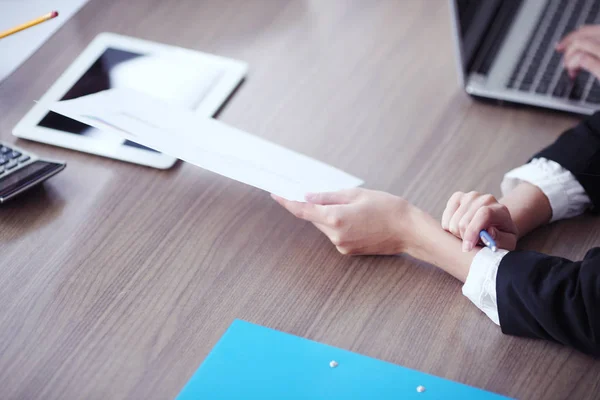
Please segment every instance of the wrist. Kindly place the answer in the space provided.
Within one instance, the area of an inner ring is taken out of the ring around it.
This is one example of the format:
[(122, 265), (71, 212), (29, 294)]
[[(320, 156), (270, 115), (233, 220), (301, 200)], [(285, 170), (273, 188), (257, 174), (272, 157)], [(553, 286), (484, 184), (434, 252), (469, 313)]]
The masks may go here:
[(443, 230), (439, 222), (431, 216), (416, 207), (409, 212), (407, 238), (404, 252), (415, 258), (419, 259), (434, 265), (442, 269), (456, 278), (464, 282), (467, 276), (473, 259), (480, 249), (478, 246), (469, 252), (462, 252), (462, 241), (450, 233)]
[(405, 253), (417, 258), (421, 251), (424, 244), (424, 238), (425, 234), (422, 230), (428, 226), (428, 217), (431, 217), (427, 213), (407, 202), (407, 207), (395, 223), (398, 228), (398, 234), (399, 246), (402, 253)]
[[(406, 247), (405, 252), (413, 257), (420, 259), (424, 259), (425, 254), (430, 250), (432, 223), (433, 218), (425, 212), (417, 208), (415, 208), (410, 214), (408, 221), (408, 229), (409, 233), (407, 236)], [(435, 222), (437, 226), (437, 221), (435, 221)]]
[(499, 202), (507, 207), (512, 218), (518, 230), (518, 238), (522, 237), (534, 229), (549, 222), (552, 217), (552, 209), (549, 200), (541, 189), (534, 185), (527, 182), (523, 182), (518, 185), (499, 201)]

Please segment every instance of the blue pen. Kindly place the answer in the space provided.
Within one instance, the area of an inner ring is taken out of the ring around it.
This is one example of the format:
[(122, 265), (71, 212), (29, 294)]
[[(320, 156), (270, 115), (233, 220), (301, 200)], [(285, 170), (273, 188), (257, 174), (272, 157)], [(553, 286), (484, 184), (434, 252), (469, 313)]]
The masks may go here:
[(484, 244), (494, 252), (497, 250), (497, 246), (494, 240), (489, 233), (485, 230), (481, 230), (479, 235), (481, 240)]

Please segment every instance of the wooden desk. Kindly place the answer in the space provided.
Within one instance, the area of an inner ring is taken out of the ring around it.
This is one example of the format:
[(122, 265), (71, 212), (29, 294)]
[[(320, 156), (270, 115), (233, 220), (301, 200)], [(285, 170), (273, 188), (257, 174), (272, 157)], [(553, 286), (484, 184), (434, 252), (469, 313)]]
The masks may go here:
[[(233, 57), (250, 62), (250, 76), (218, 117), (225, 122), (337, 166), (366, 180), (368, 186), (401, 195), (439, 217), (447, 199), (456, 189), (498, 192), (501, 176), (577, 121), (574, 117), (530, 109), (505, 108), (474, 102), (458, 88), (450, 34), (449, 12), (445, 1), (274, 1), (268, 0), (192, 1), (92, 1), (0, 87), (0, 138), (45, 156), (67, 160), (67, 169), (38, 190), (0, 209), (0, 396), (4, 399), (168, 399), (176, 395), (235, 317), (239, 318), (517, 398), (596, 398), (600, 390), (600, 363), (565, 347), (506, 336), (462, 295), (460, 283), (435, 268), (404, 257), (343, 257), (313, 226), (294, 219), (262, 192), (185, 164), (161, 171), (16, 139), (10, 133), (16, 123), (99, 31), (110, 31)], [(591, 217), (552, 225), (531, 235), (524, 247), (577, 258), (598, 239), (600, 223)]]

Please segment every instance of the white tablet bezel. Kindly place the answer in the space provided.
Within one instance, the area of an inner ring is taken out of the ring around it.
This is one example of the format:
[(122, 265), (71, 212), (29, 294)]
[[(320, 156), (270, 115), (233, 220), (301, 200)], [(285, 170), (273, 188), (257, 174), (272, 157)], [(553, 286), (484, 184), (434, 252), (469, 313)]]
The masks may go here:
[(146, 54), (175, 50), (179, 52), (189, 53), (203, 58), (212, 63), (222, 65), (224, 72), (207, 94), (195, 110), (198, 114), (209, 117), (215, 114), (243, 79), (247, 71), (247, 64), (239, 61), (191, 50), (111, 33), (100, 33), (77, 58), (34, 106), (13, 129), (13, 135), (22, 138), (134, 163), (162, 169), (170, 168), (177, 160), (173, 157), (126, 145), (109, 145), (100, 138), (88, 137), (43, 127), (37, 125), (49, 111), (41, 104), (47, 104), (61, 99), (67, 92), (103, 53), (109, 48)]

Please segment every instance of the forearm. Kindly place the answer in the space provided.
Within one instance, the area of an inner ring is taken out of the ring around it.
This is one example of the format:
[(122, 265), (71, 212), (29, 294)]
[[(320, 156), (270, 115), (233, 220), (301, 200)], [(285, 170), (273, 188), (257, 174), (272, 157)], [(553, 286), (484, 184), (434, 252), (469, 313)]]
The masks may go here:
[(476, 248), (469, 252), (462, 252), (462, 243), (460, 239), (442, 229), (439, 222), (428, 214), (421, 210), (415, 208), (411, 214), (412, 224), (415, 228), (412, 239), (408, 244), (406, 251), (409, 255), (434, 265), (440, 268), (463, 282), (466, 280), (473, 258), (480, 248)]
[(552, 210), (548, 199), (538, 187), (526, 182), (522, 182), (499, 201), (508, 208), (512, 218), (518, 230), (518, 236), (522, 237), (536, 228), (549, 222), (552, 216)]
[(599, 288), (597, 283), (600, 279), (600, 248), (590, 249), (582, 261), (573, 261), (530, 251), (509, 252), (502, 260), (498, 269), (496, 283), (499, 320), (504, 333), (521, 336), (548, 339), (574, 347), (586, 353), (600, 357), (600, 324), (597, 311), (600, 306)]

